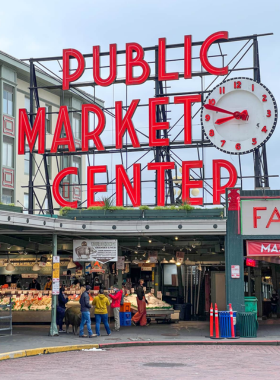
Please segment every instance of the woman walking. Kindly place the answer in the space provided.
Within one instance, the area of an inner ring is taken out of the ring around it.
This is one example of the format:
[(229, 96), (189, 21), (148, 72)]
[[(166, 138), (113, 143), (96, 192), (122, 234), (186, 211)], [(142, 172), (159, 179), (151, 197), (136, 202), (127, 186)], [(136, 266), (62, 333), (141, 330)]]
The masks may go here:
[(104, 325), (108, 335), (111, 335), (111, 333), (108, 321), (108, 312), (107, 307), (110, 304), (108, 299), (104, 294), (104, 290), (100, 289), (98, 294), (93, 300), (92, 305), (96, 307), (94, 312), (96, 321), (96, 332), (97, 336), (100, 336), (100, 325), (102, 321)]

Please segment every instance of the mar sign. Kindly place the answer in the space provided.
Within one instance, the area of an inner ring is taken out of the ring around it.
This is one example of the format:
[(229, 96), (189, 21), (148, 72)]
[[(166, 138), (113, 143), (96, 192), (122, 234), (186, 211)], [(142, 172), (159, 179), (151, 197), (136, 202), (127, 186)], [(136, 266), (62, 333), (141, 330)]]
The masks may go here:
[[(92, 68), (92, 84), (96, 86), (107, 87), (117, 83), (124, 83), (126, 87), (144, 84), (147, 80), (154, 80), (159, 87), (164, 83), (181, 80), (189, 81), (196, 75), (192, 68), (194, 46), (200, 46), (198, 58), (203, 69), (200, 75), (214, 75), (222, 81), (209, 91), (202, 91), (173, 94), (173, 98), (160, 92), (148, 100), (147, 108), (148, 122), (148, 145), (155, 153), (155, 159), (144, 167), (141, 161), (132, 164), (132, 178), (128, 175), (127, 168), (123, 163), (114, 165), (116, 206), (124, 206), (124, 189), (133, 207), (139, 207), (142, 203), (142, 187), (144, 170), (155, 175), (156, 195), (156, 205), (162, 206), (166, 205), (167, 187), (173, 180), (168, 176), (178, 163), (171, 157), (170, 150), (175, 142), (170, 139), (170, 124), (164, 113), (167, 105), (173, 104), (183, 111), (183, 138), (180, 149), (197, 145), (193, 138), (193, 104), (201, 103), (200, 121), (202, 133), (201, 147), (206, 143), (228, 154), (240, 155), (254, 152), (264, 146), (274, 131), (277, 121), (277, 105), (272, 93), (260, 81), (249, 78), (238, 77), (227, 79), (231, 71), (228, 65), (217, 67), (210, 63), (209, 50), (213, 44), (221, 44), (230, 41), (227, 31), (220, 31), (211, 35), (202, 42), (194, 43), (191, 35), (185, 35), (181, 46), (183, 50), (183, 72), (167, 70), (167, 49), (171, 47), (166, 44), (166, 38), (159, 38), (157, 47), (143, 48), (139, 43), (127, 43), (124, 51), (119, 51), (116, 44), (111, 44), (108, 51), (109, 61), (107, 77), (101, 76), (101, 68), (100, 57), (105, 54), (100, 52), (100, 46), (93, 46), (91, 54), (84, 55), (74, 49), (64, 49), (62, 57), (62, 92), (77, 87), (86, 67), (85, 59), (89, 57)], [(63, 149), (63, 154), (93, 152), (106, 153), (106, 147), (101, 139), (106, 127), (105, 108), (93, 103), (82, 105), (80, 112), (81, 118), (81, 147), (76, 147), (67, 106), (60, 106), (50, 150), (46, 151), (46, 108), (38, 107), (36, 116), (32, 124), (25, 108), (19, 110), (18, 155), (24, 155), (26, 146), (33, 152), (40, 154), (57, 155)], [(139, 131), (134, 124), (133, 117), (141, 105), (139, 99), (133, 99), (125, 108), (121, 100), (114, 101), (114, 149), (123, 152), (127, 147), (123, 140), (129, 140), (131, 148), (139, 151), (143, 148), (139, 139)], [(218, 158), (206, 163), (211, 169), (213, 204), (219, 205), (227, 187), (235, 187), (238, 177), (236, 166), (229, 160)], [(204, 173), (203, 155), (197, 159), (188, 160), (184, 158), (180, 164), (182, 173), (181, 182), (181, 200), (192, 205), (204, 205), (204, 200), (202, 196), (191, 197), (191, 189), (204, 189), (204, 177), (193, 178), (191, 174), (194, 170)], [(87, 165), (87, 207), (104, 205), (103, 201), (98, 200), (108, 189), (108, 184), (98, 183), (94, 177), (101, 173), (108, 173), (108, 165)], [(59, 171), (52, 184), (52, 194), (57, 203), (63, 207), (78, 208), (78, 200), (65, 200), (59, 191), (63, 180), (66, 176), (78, 175), (78, 167), (67, 167)], [(118, 78), (118, 54), (125, 54), (125, 79)], [(151, 67), (144, 53), (152, 49), (156, 51), (155, 74), (151, 74)], [(97, 121), (93, 131), (90, 127), (90, 115), (94, 115)], [(75, 62), (77, 68), (70, 70), (70, 60)]]

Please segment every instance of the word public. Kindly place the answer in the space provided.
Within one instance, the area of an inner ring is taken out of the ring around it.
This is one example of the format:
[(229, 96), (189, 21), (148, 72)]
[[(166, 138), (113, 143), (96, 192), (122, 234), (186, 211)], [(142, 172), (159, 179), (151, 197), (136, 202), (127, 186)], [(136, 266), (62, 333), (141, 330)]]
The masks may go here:
[[(32, 127), (26, 109), (19, 109), (18, 155), (24, 155), (26, 143), (32, 154), (36, 142), (38, 147), (37, 154), (45, 154), (46, 130), (46, 111), (44, 107), (39, 107)], [(89, 142), (93, 142), (95, 150), (105, 151), (105, 148), (100, 137), (105, 128), (106, 121), (103, 109), (95, 104), (82, 104), (81, 116), (81, 150), (85, 152), (89, 151)], [(123, 149), (123, 136), (127, 133), (134, 148), (141, 147), (132, 118), (141, 99), (133, 99), (124, 116), (122, 101), (115, 101), (115, 149)], [(133, 164), (133, 185), (131, 182), (123, 166), (116, 164), (116, 206), (123, 206), (123, 193), (125, 188), (133, 206), (137, 207), (141, 205), (141, 163)], [(126, 85), (138, 85), (144, 83), (150, 75), (150, 67), (144, 59), (144, 50), (138, 43), (127, 43), (126, 48)], [(227, 187), (234, 187), (237, 180), (237, 173), (235, 167), (226, 160), (219, 159), (212, 162), (213, 181), (213, 204), (220, 204), (220, 197), (224, 194)], [(67, 106), (61, 106), (59, 112), (51, 146), (50, 153), (55, 154), (60, 146), (67, 147), (69, 152), (76, 152), (76, 149)], [(169, 97), (159, 97), (149, 99), (149, 147), (170, 146), (169, 138), (158, 138), (158, 131), (169, 129), (169, 121), (158, 122), (156, 116), (157, 106), (169, 104)], [(68, 90), (71, 83), (79, 79), (83, 74), (85, 67), (84, 55), (74, 49), (65, 49), (63, 53), (63, 90)], [(117, 44), (111, 44), (109, 56), (110, 66), (108, 78), (102, 79), (100, 75), (100, 46), (93, 46), (93, 81), (100, 86), (108, 86), (116, 81), (117, 73)], [(203, 198), (190, 198), (190, 188), (203, 188), (203, 181), (190, 179), (190, 169), (203, 168), (203, 161), (182, 161), (182, 200), (194, 205), (203, 205)], [(201, 102), (201, 95), (197, 95), (175, 96), (174, 103), (183, 105), (184, 121), (184, 144), (192, 144), (192, 103)], [(107, 185), (95, 184), (94, 179), (95, 173), (107, 173), (107, 165), (87, 166), (87, 206), (99, 206), (104, 203), (95, 200), (96, 193), (107, 192)], [(216, 41), (228, 38), (228, 32), (217, 32), (208, 37), (201, 45), (200, 54), (201, 65), (212, 75), (226, 75), (229, 67), (218, 68), (211, 65), (207, 56), (210, 46)], [(165, 203), (165, 171), (175, 169), (175, 162), (157, 162), (148, 164), (147, 169), (157, 171), (157, 204), (162, 207)], [(77, 209), (78, 201), (68, 202), (61, 196), (59, 189), (61, 182), (65, 176), (78, 174), (78, 168), (70, 167), (60, 171), (54, 179), (52, 189), (53, 195), (58, 204), (63, 207), (68, 206)], [(166, 39), (160, 37), (158, 47), (158, 81), (179, 79), (179, 73), (166, 72)], [(184, 79), (192, 79), (192, 51), (192, 39), (190, 35), (184, 37)], [(97, 125), (93, 131), (89, 131), (89, 113), (95, 114), (97, 119)], [(221, 168), (228, 170), (229, 178), (227, 184), (221, 184)], [(70, 66), (70, 59), (77, 59), (77, 69), (71, 73)], [(139, 67), (143, 70), (141, 75), (134, 77), (133, 72), (134, 67)]]

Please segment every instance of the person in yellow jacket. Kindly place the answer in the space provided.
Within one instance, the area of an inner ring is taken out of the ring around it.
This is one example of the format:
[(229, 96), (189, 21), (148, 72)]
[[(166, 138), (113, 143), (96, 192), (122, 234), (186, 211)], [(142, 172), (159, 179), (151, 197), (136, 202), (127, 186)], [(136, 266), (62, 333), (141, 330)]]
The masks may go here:
[(45, 285), (44, 290), (52, 290), (52, 280), (50, 276), (48, 276), (47, 279), (47, 281)]
[(95, 306), (95, 312), (94, 310), (96, 322), (96, 332), (97, 336), (100, 336), (100, 325), (101, 321), (102, 321), (105, 327), (106, 331), (108, 335), (111, 335), (111, 333), (108, 321), (108, 312), (107, 307), (110, 304), (108, 299), (104, 294), (104, 290), (100, 289), (98, 294), (93, 300), (92, 305)]

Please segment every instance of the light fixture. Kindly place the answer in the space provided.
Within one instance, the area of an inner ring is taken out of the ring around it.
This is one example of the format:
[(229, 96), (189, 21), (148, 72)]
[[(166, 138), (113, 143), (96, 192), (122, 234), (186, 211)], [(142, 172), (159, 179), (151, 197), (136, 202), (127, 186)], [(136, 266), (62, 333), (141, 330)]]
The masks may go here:
[(175, 240), (178, 240), (178, 236), (175, 236)]
[(182, 265), (180, 264), (182, 263), (177, 261), (176, 264), (178, 266)]
[(162, 251), (163, 251), (167, 250), (165, 248), (165, 244), (162, 249)]
[(161, 264), (168, 264), (168, 261), (164, 258), (161, 262)]
[(76, 268), (76, 264), (74, 263), (72, 258), (70, 258), (70, 260), (67, 266), (67, 269), (71, 269)]
[(173, 259), (175, 258), (173, 256), (171, 260), (169, 260), (169, 263), (171, 263), (175, 264), (177, 262)]
[(152, 240), (150, 239), (147, 241), (150, 243), (152, 243)]
[(10, 259), (8, 259), (8, 262), (5, 268), (7, 271), (11, 272), (15, 270), (15, 268), (13, 264), (11, 262), (10, 264)]
[(126, 264), (130, 264), (132, 262), (130, 260), (126, 258), (124, 262)]
[(134, 264), (138, 264), (139, 262), (139, 261), (136, 256), (135, 259), (131, 262)]
[(140, 239), (139, 237), (138, 239), (138, 243), (137, 247), (140, 248), (141, 248)]
[(134, 253), (137, 254), (138, 252), (136, 249)]
[(36, 254), (36, 259), (35, 263), (32, 268), (33, 271), (39, 271), (41, 268), (38, 263), (37, 260), (37, 256)]

